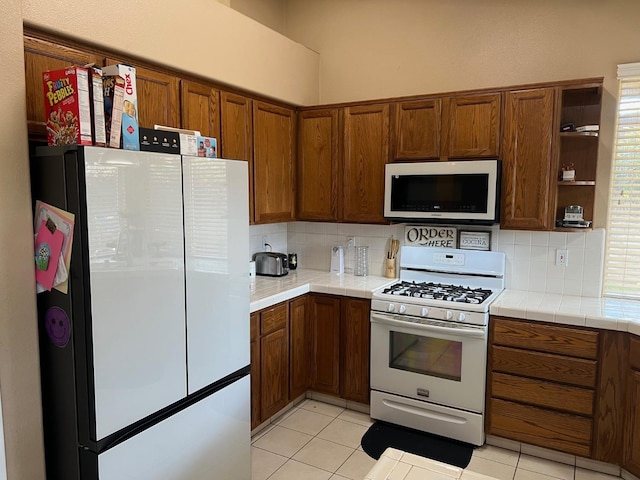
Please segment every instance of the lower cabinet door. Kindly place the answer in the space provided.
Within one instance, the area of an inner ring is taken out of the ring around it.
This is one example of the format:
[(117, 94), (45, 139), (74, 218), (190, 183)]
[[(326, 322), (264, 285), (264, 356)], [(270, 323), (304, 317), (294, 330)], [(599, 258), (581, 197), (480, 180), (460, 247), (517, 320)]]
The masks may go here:
[(293, 400), (304, 394), (309, 387), (310, 383), (309, 373), (310, 365), (310, 329), (308, 311), (308, 296), (303, 296), (291, 301), (289, 305), (290, 331), (290, 398)]
[(370, 332), (370, 300), (347, 298), (342, 298), (341, 325), (341, 367), (340, 371), (341, 383), (341, 396), (346, 399), (369, 404), (369, 372)]
[(340, 385), (339, 369), (340, 351), (340, 298), (327, 295), (312, 294), (310, 297), (312, 350), (311, 355), (312, 362), (311, 373), (311, 389), (328, 394), (339, 395)]
[(262, 337), (260, 343), (260, 352), (261, 358), (260, 375), (261, 393), (260, 404), (261, 418), (266, 419), (275, 414), (287, 404), (288, 400), (289, 376), (289, 362), (288, 333), (286, 328), (282, 328), (274, 331)]
[(635, 475), (640, 477), (640, 371), (632, 371), (628, 387), (629, 389), (629, 405), (626, 440), (625, 443), (624, 468)]

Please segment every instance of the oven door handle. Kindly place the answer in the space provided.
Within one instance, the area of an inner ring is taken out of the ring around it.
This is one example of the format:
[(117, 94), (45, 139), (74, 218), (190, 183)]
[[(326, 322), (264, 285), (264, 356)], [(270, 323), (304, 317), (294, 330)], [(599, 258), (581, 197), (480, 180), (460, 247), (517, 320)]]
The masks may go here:
[(370, 319), (371, 323), (408, 328), (413, 328), (424, 332), (445, 333), (451, 335), (456, 335), (460, 336), (482, 338), (487, 337), (484, 328), (464, 328), (458, 327), (448, 328), (429, 323), (429, 319), (422, 319), (420, 323), (416, 322), (409, 322), (395, 319), (387, 315), (383, 315), (372, 313)]

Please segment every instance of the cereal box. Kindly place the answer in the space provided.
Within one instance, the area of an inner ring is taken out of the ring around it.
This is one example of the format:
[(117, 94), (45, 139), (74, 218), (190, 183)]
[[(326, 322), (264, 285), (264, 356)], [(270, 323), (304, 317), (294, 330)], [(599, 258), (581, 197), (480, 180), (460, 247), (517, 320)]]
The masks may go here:
[(118, 75), (103, 75), (103, 86), (105, 119), (105, 124), (107, 143), (107, 147), (120, 148), (122, 116), (122, 111), (124, 99), (124, 87), (125, 83), (123, 78)]
[(71, 144), (92, 145), (92, 138), (90, 88), (89, 73), (87, 69), (82, 67), (69, 67), (64, 69), (47, 71), (43, 72), (43, 83), (45, 104), (46, 124), (49, 145), (66, 145)]
[(134, 67), (122, 64), (107, 66), (103, 68), (103, 74), (108, 75), (120, 75), (124, 80), (124, 97), (121, 128), (122, 142), (122, 148), (129, 150), (140, 150), (139, 137), (138, 110), (136, 84), (136, 72)]
[(106, 146), (107, 139), (106, 138), (104, 107), (104, 100), (103, 87), (102, 72), (100, 68), (89, 66), (87, 66), (92, 80), (91, 91), (92, 113), (92, 131), (94, 144), (98, 146)]

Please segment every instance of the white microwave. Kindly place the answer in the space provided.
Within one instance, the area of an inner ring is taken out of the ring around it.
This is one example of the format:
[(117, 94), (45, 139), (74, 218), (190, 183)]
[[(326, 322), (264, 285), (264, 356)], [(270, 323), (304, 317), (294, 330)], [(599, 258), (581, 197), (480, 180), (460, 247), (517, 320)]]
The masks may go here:
[(387, 164), (385, 168), (385, 183), (384, 216), (389, 219), (404, 222), (434, 222), (468, 224), (493, 224), (499, 221), (501, 162), (497, 160), (480, 160), (476, 161), (445, 161)]

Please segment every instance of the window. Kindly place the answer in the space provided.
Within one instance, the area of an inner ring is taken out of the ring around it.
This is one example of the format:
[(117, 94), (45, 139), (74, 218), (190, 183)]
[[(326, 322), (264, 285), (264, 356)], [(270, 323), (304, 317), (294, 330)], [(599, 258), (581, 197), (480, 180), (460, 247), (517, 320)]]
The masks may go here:
[(618, 65), (618, 77), (620, 81), (619, 100), (609, 203), (607, 246), (605, 265), (604, 294), (614, 296), (640, 297), (640, 63)]

